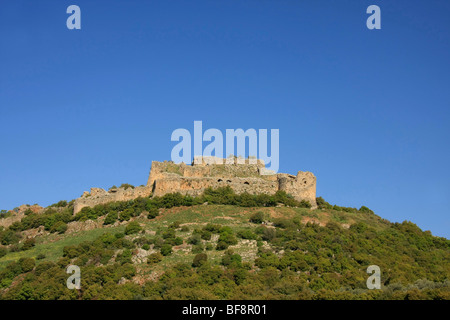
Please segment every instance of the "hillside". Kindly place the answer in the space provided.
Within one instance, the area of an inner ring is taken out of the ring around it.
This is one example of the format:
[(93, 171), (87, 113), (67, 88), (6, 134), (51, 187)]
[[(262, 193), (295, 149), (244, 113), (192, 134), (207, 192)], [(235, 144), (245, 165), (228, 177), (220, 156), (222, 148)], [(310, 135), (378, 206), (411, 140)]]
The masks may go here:
[[(242, 194), (237, 196), (229, 187), (215, 190), (209, 189), (201, 196), (194, 198), (177, 194), (168, 194), (162, 197), (145, 198), (84, 208), (73, 216), (73, 202), (62, 201), (47, 208), (36, 206), (22, 206), (14, 211), (2, 212), (0, 223), (0, 298), (5, 299), (446, 299), (450, 299), (450, 240), (432, 236), (430, 232), (421, 230), (411, 222), (393, 223), (381, 218), (366, 207), (358, 209), (330, 205), (321, 198), (317, 199), (318, 209), (311, 210), (305, 202), (300, 203), (285, 193), (279, 192), (275, 196)], [(378, 265), (381, 270), (382, 290), (368, 290), (366, 285), (368, 265)], [(68, 290), (66, 267), (71, 264), (81, 267), (81, 290)]]

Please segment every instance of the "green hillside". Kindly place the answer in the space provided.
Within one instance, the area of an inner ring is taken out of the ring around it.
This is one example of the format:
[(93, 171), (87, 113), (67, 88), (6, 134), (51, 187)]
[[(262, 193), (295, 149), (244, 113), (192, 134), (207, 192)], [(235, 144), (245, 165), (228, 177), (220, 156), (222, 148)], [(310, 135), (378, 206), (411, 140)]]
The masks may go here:
[[(381, 218), (365, 207), (359, 209), (333, 206), (318, 197), (319, 209), (311, 210), (308, 203), (299, 203), (290, 196), (280, 192), (273, 196), (236, 195), (228, 188), (207, 191), (202, 197), (194, 198), (173, 194), (158, 198), (141, 198), (126, 202), (117, 202), (85, 209), (72, 216), (72, 203), (63, 201), (37, 214), (28, 209), (22, 219), (5, 228), (0, 227), (0, 299), (446, 299), (450, 299), (450, 241), (424, 232), (411, 222), (392, 223)], [(81, 267), (81, 290), (69, 290), (66, 286), (67, 275), (66, 268), (72, 264)], [(365, 282), (369, 276), (366, 272), (368, 265), (378, 265), (381, 270), (381, 290), (368, 290)], [(11, 213), (1, 219), (11, 219)]]

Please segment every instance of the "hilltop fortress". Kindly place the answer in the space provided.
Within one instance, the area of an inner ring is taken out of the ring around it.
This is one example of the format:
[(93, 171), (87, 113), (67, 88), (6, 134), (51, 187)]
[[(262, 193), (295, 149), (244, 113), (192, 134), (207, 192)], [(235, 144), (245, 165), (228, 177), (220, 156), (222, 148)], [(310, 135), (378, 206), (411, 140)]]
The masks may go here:
[(153, 160), (147, 185), (133, 188), (113, 188), (108, 191), (100, 188), (91, 188), (90, 192), (84, 192), (82, 196), (74, 201), (74, 215), (84, 207), (92, 207), (96, 205), (116, 201), (125, 201), (141, 197), (158, 196), (178, 192), (184, 195), (198, 196), (208, 187), (216, 188), (229, 186), (238, 194), (246, 192), (250, 194), (267, 194), (271, 195), (281, 190), (291, 195), (298, 201), (305, 200), (310, 202), (315, 209), (316, 205), (316, 177), (310, 172), (299, 171), (296, 176), (284, 173), (275, 173), (266, 169), (263, 161), (252, 158), (246, 159), (235, 157), (224, 159), (213, 157), (195, 157), (191, 165), (177, 164), (171, 161), (158, 162)]

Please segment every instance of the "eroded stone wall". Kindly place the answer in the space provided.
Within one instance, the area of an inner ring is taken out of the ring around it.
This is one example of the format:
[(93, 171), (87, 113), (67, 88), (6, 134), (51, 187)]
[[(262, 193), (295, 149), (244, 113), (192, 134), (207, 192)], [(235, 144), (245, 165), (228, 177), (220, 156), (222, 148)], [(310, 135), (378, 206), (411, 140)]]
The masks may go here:
[(82, 196), (74, 201), (74, 214), (78, 213), (82, 208), (87, 207), (92, 207), (99, 204), (104, 204), (109, 202), (120, 201), (126, 201), (140, 197), (147, 197), (151, 195), (152, 188), (148, 186), (140, 187), (130, 188), (126, 189), (122, 188), (113, 189), (109, 191), (99, 188), (91, 188), (91, 192), (84, 192)]

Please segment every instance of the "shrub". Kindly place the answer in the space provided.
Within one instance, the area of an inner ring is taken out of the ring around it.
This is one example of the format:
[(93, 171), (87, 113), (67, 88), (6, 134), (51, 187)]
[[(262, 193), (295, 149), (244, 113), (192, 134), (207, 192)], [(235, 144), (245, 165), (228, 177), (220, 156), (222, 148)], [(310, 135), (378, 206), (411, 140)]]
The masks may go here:
[(150, 254), (147, 258), (147, 263), (150, 264), (154, 264), (158, 263), (163, 260), (163, 255), (160, 253), (158, 252)]
[(237, 233), (237, 236), (243, 239), (254, 240), (258, 239), (257, 238), (257, 235), (252, 232), (251, 230), (247, 229), (246, 230), (242, 230)]
[(296, 227), (296, 225), (291, 220), (282, 218), (278, 218), (274, 219), (273, 223), (275, 227), (283, 228), (283, 229)]
[(208, 231), (212, 233), (219, 233), (222, 227), (218, 224), (214, 224), (208, 223), (203, 229), (203, 230)]
[(255, 213), (250, 217), (249, 221), (253, 223), (260, 224), (263, 222), (264, 222), (264, 213), (259, 211)]
[(316, 200), (317, 205), (319, 209), (332, 209), (332, 205), (331, 205), (327, 202), (321, 197), (317, 197)]
[(171, 224), (169, 226), (170, 229), (178, 229), (180, 226), (180, 222), (178, 221), (176, 221)]
[(123, 210), (119, 215), (119, 220), (122, 221), (127, 221), (133, 216), (134, 212), (134, 210), (130, 208)]
[(117, 255), (115, 260), (122, 265), (123, 265), (127, 263), (132, 263), (131, 257), (132, 259), (132, 254), (131, 250), (127, 249), (126, 248), (123, 252)]
[(202, 240), (200, 235), (198, 234), (194, 234), (188, 239), (188, 243), (193, 245), (197, 245), (203, 242), (202, 241)]
[(6, 255), (8, 251), (5, 247), (0, 247), (0, 258)]
[(54, 223), (50, 229), (50, 232), (53, 233), (57, 233), (62, 234), (66, 232), (68, 228), (67, 224), (62, 221), (57, 221), (59, 222)]
[(41, 260), (46, 258), (45, 254), (39, 253), (41, 254), (38, 254), (36, 258), (37, 260)]
[(149, 250), (150, 249), (150, 245), (148, 244), (144, 244), (142, 247), (143, 250)]
[(361, 206), (359, 210), (360, 212), (374, 214), (374, 212), (372, 210), (365, 206)]
[(236, 245), (238, 242), (236, 238), (233, 234), (229, 233), (224, 233), (222, 234), (221, 234), (218, 240), (220, 242), (224, 242), (229, 245)]
[(229, 249), (230, 250), (226, 250), (225, 253), (222, 258), (221, 264), (227, 267), (235, 267), (233, 268), (240, 267), (242, 264), (242, 259), (240, 255), (238, 254), (234, 254), (234, 252), (233, 251)]
[(266, 241), (270, 241), (275, 238), (276, 234), (276, 230), (273, 228), (266, 228), (266, 227), (262, 229), (262, 233), (261, 235), (262, 239)]
[(175, 238), (176, 234), (175, 230), (170, 228), (168, 229), (164, 232), (163, 232), (162, 236), (164, 240), (165, 239)]
[(104, 225), (114, 224), (117, 221), (118, 217), (118, 213), (114, 211), (112, 212), (110, 212), (106, 217), (104, 221)]
[(193, 246), (192, 251), (192, 253), (199, 253), (203, 252), (205, 248), (204, 247), (202, 244), (198, 244), (198, 245)]
[(137, 233), (142, 230), (142, 229), (138, 222), (134, 221), (131, 221), (126, 227), (124, 232), (126, 235), (133, 234)]
[(28, 250), (35, 246), (35, 239), (33, 238), (29, 238), (25, 240), (21, 249), (24, 251)]
[(8, 229), (8, 230), (1, 232), (0, 230), (0, 243), (3, 245), (8, 245), (18, 243), (21, 237), (20, 234), (12, 230)]
[(129, 188), (133, 189), (136, 188), (132, 185), (127, 183), (122, 183), (124, 184), (121, 184), (119, 188), (124, 188), (126, 190)]
[(167, 256), (171, 254), (172, 252), (172, 246), (168, 244), (163, 244), (160, 250), (162, 255), (165, 256)]
[(65, 200), (61, 200), (63, 201), (60, 201), (57, 203), (50, 205), (50, 207), (66, 207), (68, 204), (69, 203)]
[(203, 253), (199, 253), (194, 257), (192, 265), (194, 267), (199, 267), (203, 265), (203, 264), (207, 262), (207, 254)]
[(218, 251), (227, 249), (229, 245), (226, 242), (222, 241), (218, 241), (217, 245), (216, 246), (216, 250), (218, 250)]
[(153, 219), (157, 216), (159, 215), (159, 209), (156, 207), (151, 207), (147, 208), (148, 213), (147, 218), (149, 219)]
[(201, 239), (206, 240), (211, 240), (211, 236), (212, 236), (211, 232), (206, 230), (202, 230), (201, 234), (199, 235), (201, 235)]
[(18, 262), (22, 270), (23, 273), (28, 272), (32, 270), (35, 266), (35, 260), (31, 258), (20, 258)]
[(312, 206), (310, 202), (306, 200), (301, 200), (299, 204), (299, 207), (304, 208), (311, 208)]

